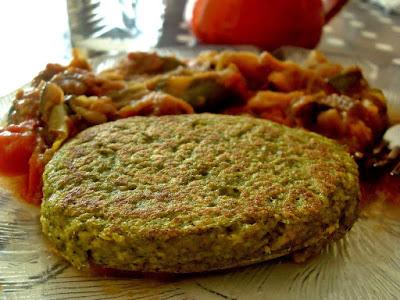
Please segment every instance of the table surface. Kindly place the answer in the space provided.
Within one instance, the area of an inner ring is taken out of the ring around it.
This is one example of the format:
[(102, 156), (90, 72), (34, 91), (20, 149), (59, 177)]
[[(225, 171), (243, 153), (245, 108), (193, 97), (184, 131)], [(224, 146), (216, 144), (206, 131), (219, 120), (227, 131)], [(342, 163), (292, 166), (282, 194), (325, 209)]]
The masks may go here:
[[(0, 96), (9, 93), (28, 82), (49, 62), (66, 63), (70, 57), (71, 46), (67, 12), (66, 1), (41, 0), (37, 1), (15, 0), (0, 2), (0, 34), (3, 38), (0, 56)], [(359, 0), (352, 0), (345, 7), (329, 24), (325, 26), (322, 38), (318, 48), (326, 52), (337, 52), (365, 58), (379, 65), (400, 65), (400, 15), (388, 14), (380, 8), (369, 3)], [(196, 47), (196, 41), (190, 33), (182, 17), (186, 0), (164, 0), (165, 8), (162, 32), (157, 43), (159, 47), (182, 45)], [(147, 5), (151, 5), (151, 1), (146, 1)]]

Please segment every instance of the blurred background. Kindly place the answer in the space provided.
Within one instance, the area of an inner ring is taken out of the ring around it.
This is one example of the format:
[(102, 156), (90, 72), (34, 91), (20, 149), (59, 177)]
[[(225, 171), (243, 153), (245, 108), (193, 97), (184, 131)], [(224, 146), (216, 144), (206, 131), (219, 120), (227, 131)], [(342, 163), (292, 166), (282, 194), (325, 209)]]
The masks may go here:
[[(49, 62), (66, 63), (70, 58), (70, 53), (73, 46), (83, 48), (89, 56), (105, 53), (133, 50), (145, 50), (157, 47), (169, 47), (180, 46), (195, 47), (199, 44), (191, 33), (185, 20), (184, 15), (186, 0), (110, 0), (104, 1), (94, 0), (88, 1), (40, 0), (36, 1), (22, 0), (0, 1), (0, 35), (2, 39), (0, 57), (0, 96), (9, 93), (31, 80)], [(354, 0), (349, 2), (329, 24), (324, 26), (321, 39), (318, 48), (326, 52), (337, 52), (365, 57), (377, 64), (400, 66), (400, 15), (395, 12), (398, 6), (393, 5), (394, 1), (374, 0), (375, 4), (366, 1)], [(187, 9), (186, 18), (190, 17), (191, 10)]]

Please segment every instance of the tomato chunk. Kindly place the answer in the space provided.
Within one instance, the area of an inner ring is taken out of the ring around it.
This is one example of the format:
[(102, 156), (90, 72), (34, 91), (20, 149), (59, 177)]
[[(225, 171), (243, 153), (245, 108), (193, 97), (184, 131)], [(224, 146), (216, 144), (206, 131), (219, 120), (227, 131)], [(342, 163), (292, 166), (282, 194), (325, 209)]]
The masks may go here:
[(43, 196), (42, 189), (43, 186), (42, 177), (44, 170), (44, 166), (43, 155), (35, 151), (29, 160), (29, 171), (25, 179), (24, 189), (22, 193), (22, 197), (28, 202), (36, 205), (40, 205)]
[(36, 143), (36, 135), (34, 129), (36, 125), (36, 121), (30, 120), (17, 125), (11, 124), (0, 131), (0, 173), (7, 176), (15, 176), (25, 174), (28, 172), (29, 166), (29, 160), (34, 150)]

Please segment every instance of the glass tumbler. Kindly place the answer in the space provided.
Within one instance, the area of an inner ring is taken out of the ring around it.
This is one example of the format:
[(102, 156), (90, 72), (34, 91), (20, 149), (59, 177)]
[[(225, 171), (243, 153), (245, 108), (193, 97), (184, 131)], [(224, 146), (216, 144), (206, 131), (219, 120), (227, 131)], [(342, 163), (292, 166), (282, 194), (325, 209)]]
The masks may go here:
[(89, 56), (107, 53), (113, 53), (132, 50), (147, 50), (156, 45), (160, 36), (163, 25), (165, 6), (164, 0), (67, 0), (68, 14), (70, 29), (72, 46), (79, 49)]

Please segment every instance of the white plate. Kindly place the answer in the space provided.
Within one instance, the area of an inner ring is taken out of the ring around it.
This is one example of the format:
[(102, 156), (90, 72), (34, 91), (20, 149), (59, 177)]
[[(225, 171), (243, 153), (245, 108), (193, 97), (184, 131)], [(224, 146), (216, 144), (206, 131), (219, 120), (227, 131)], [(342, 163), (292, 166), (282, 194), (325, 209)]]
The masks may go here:
[[(3, 188), (0, 192), (0, 298), (11, 299), (397, 299), (400, 295), (400, 214), (392, 216), (386, 215), (379, 210), (374, 214), (368, 216), (362, 216), (345, 238), (325, 249), (322, 254), (305, 264), (297, 265), (282, 259), (233, 270), (204, 275), (182, 276), (170, 279), (136, 278), (110, 278), (98, 277), (77, 271), (62, 259), (50, 252), (41, 234), (39, 222), (39, 208), (24, 203), (16, 199)], [(395, 97), (400, 95), (400, 87), (390, 78), (400, 78), (400, 69), (383, 69), (374, 63), (333, 53), (329, 58), (346, 65), (355, 63), (361, 66), (373, 86), (384, 88), (387, 95), (394, 101), (399, 101)], [(94, 62), (99, 69), (115, 62), (115, 57), (103, 57)], [(12, 96), (0, 97), (0, 111), (4, 114), (10, 105)], [(294, 59), (303, 59), (305, 54), (298, 50), (291, 50), (283, 54)], [(193, 50), (170, 49), (171, 52), (183, 55), (193, 55)]]

